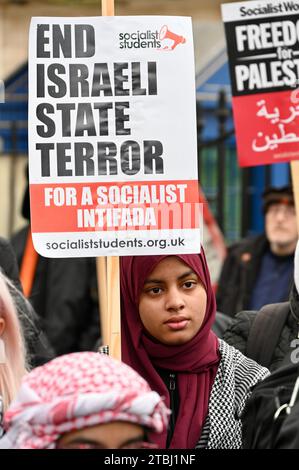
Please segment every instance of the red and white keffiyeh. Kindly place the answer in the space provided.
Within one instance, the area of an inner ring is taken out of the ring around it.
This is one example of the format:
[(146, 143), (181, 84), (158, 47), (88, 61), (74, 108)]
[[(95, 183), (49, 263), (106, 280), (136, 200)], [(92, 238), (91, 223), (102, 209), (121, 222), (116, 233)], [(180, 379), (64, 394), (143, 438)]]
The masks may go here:
[(90, 352), (82, 352), (61, 356), (34, 370), (24, 377), (20, 390), (17, 397), (10, 406), (4, 417), (4, 425), (6, 433), (0, 443), (0, 448), (45, 449), (52, 449), (56, 447), (56, 442), (62, 434), (83, 428), (113, 421), (125, 421), (139, 424), (156, 432), (162, 432), (167, 425), (169, 411), (160, 396), (151, 390), (146, 381), (142, 378), (130, 367), (106, 355)]

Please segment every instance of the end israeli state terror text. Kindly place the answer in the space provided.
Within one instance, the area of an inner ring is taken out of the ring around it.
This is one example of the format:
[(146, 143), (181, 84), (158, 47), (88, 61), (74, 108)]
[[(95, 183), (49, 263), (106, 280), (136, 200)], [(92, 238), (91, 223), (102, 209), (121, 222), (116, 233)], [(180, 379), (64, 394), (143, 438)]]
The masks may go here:
[[(40, 139), (47, 139), (36, 143), (36, 147), (41, 159), (41, 176), (71, 176), (116, 175), (121, 172), (127, 175), (133, 175), (143, 170), (144, 174), (163, 173), (163, 143), (157, 140), (144, 140), (140, 142), (129, 139), (117, 144), (109, 139), (104, 139), (95, 143), (89, 141), (65, 142), (66, 137), (78, 138), (87, 137), (129, 136), (131, 132), (129, 125), (130, 118), (129, 114), (130, 102), (125, 100), (126, 96), (157, 95), (157, 69), (156, 62), (116, 62), (110, 63), (102, 62), (94, 63), (92, 69), (83, 63), (38, 63), (36, 71), (37, 81), (36, 95), (39, 102), (36, 109), (37, 124), (36, 131)], [(95, 51), (95, 30), (89, 25), (40, 25), (38, 43), (38, 57), (44, 58), (77, 57), (91, 57)], [(84, 102), (70, 102), (69, 98), (85, 98)], [(104, 97), (103, 100), (87, 102), (86, 98)], [(88, 38), (87, 47), (81, 35)], [(67, 102), (60, 102), (67, 96)], [(70, 40), (74, 34), (75, 40)], [(48, 102), (43, 101), (49, 97)], [(59, 138), (64, 140), (59, 143)]]

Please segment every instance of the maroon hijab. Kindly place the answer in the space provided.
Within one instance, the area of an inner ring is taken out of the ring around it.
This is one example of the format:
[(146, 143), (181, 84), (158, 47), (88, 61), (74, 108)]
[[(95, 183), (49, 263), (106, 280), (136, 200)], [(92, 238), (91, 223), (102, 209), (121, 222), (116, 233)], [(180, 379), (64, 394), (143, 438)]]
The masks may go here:
[[(152, 389), (165, 397), (166, 406), (170, 407), (170, 397), (166, 386), (155, 369), (160, 368), (167, 369), (171, 372), (176, 372), (180, 399), (180, 404), (173, 436), (169, 448), (194, 448), (200, 437), (203, 425), (208, 412), (209, 398), (220, 360), (217, 336), (210, 330), (215, 319), (216, 305), (204, 252), (200, 254), (184, 255), (176, 255), (196, 273), (204, 286), (207, 294), (207, 305), (204, 320), (200, 330), (193, 339), (184, 344), (176, 346), (165, 345), (150, 337), (146, 332), (141, 322), (138, 309), (139, 299), (145, 280), (159, 262), (167, 256), (147, 256), (125, 257), (121, 258), (122, 337), (122, 360), (133, 368), (148, 381)], [(167, 431), (157, 437), (156, 441), (162, 449), (166, 447)]]

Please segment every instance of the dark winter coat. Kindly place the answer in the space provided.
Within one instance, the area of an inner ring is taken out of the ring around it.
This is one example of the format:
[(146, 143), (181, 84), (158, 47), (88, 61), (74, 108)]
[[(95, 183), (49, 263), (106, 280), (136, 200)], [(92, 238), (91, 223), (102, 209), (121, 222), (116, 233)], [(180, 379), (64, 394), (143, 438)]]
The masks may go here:
[(54, 357), (54, 352), (40, 327), (38, 318), (32, 307), (23, 295), (18, 273), (18, 267), (15, 255), (10, 243), (6, 240), (0, 237), (0, 267), (3, 272), (12, 282), (14, 286), (9, 286), (10, 292), (14, 300), (21, 324), (25, 341), (28, 357), (28, 362), (32, 367), (40, 365), (46, 362)]
[[(96, 342), (100, 336), (99, 318), (97, 292), (96, 267), (94, 258), (46, 258), (39, 255), (30, 300), (40, 319), (41, 324), (57, 356), (76, 351), (93, 350)], [(19, 266), (21, 264), (28, 231), (28, 226), (13, 236), (12, 243), (16, 253)]]
[(8, 241), (1, 237), (0, 238), (0, 266), (4, 274), (13, 282), (15, 286), (21, 290), (21, 285), (19, 279), (18, 265), (15, 254), (12, 247)]
[[(271, 363), (269, 367), (270, 371), (272, 372), (282, 365), (290, 361), (290, 355), (292, 351), (291, 345), (292, 341), (298, 338), (299, 330), (299, 296), (294, 286), (290, 294), (289, 309), (289, 313), (285, 324), (282, 330), (276, 347), (274, 351)], [(228, 328), (224, 335), (224, 340), (229, 344), (240, 350), (244, 354), (246, 355), (247, 342), (250, 330), (258, 312), (254, 311), (242, 311), (235, 316), (232, 323)], [(265, 342), (267, 339), (266, 334), (265, 336)]]
[[(269, 248), (269, 244), (264, 234), (257, 236), (248, 238), (229, 247), (227, 256), (223, 265), (218, 283), (217, 293), (216, 297), (217, 301), (217, 310), (226, 314), (233, 317), (237, 312), (248, 309), (253, 289), (260, 269), (262, 257)], [(290, 279), (290, 290), (293, 280), (294, 279)], [(288, 293), (284, 300), (288, 301)]]
[(283, 422), (278, 436), (276, 442), (275, 449), (294, 449), (299, 450), (299, 430), (298, 426), (299, 418), (299, 407), (298, 394), (297, 396), (297, 400), (291, 410), (291, 414), (287, 415)]
[(218, 338), (222, 339), (226, 330), (232, 322), (233, 320), (234, 319), (222, 313), (217, 311), (216, 314), (215, 321), (212, 327), (213, 332), (217, 335)]

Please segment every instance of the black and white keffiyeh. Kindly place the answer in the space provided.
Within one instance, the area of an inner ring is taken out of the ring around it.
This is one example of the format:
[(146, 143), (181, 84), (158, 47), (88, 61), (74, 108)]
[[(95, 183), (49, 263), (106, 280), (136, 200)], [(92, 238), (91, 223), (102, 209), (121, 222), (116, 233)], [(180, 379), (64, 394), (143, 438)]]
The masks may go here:
[(242, 448), (242, 424), (241, 417), (247, 400), (251, 394), (252, 387), (265, 378), (270, 374), (268, 370), (245, 356), (239, 351), (222, 340), (219, 340), (219, 347), (221, 356), (221, 360), (212, 390), (209, 403), (209, 412), (199, 441), (196, 447), (198, 449), (238, 449)]

